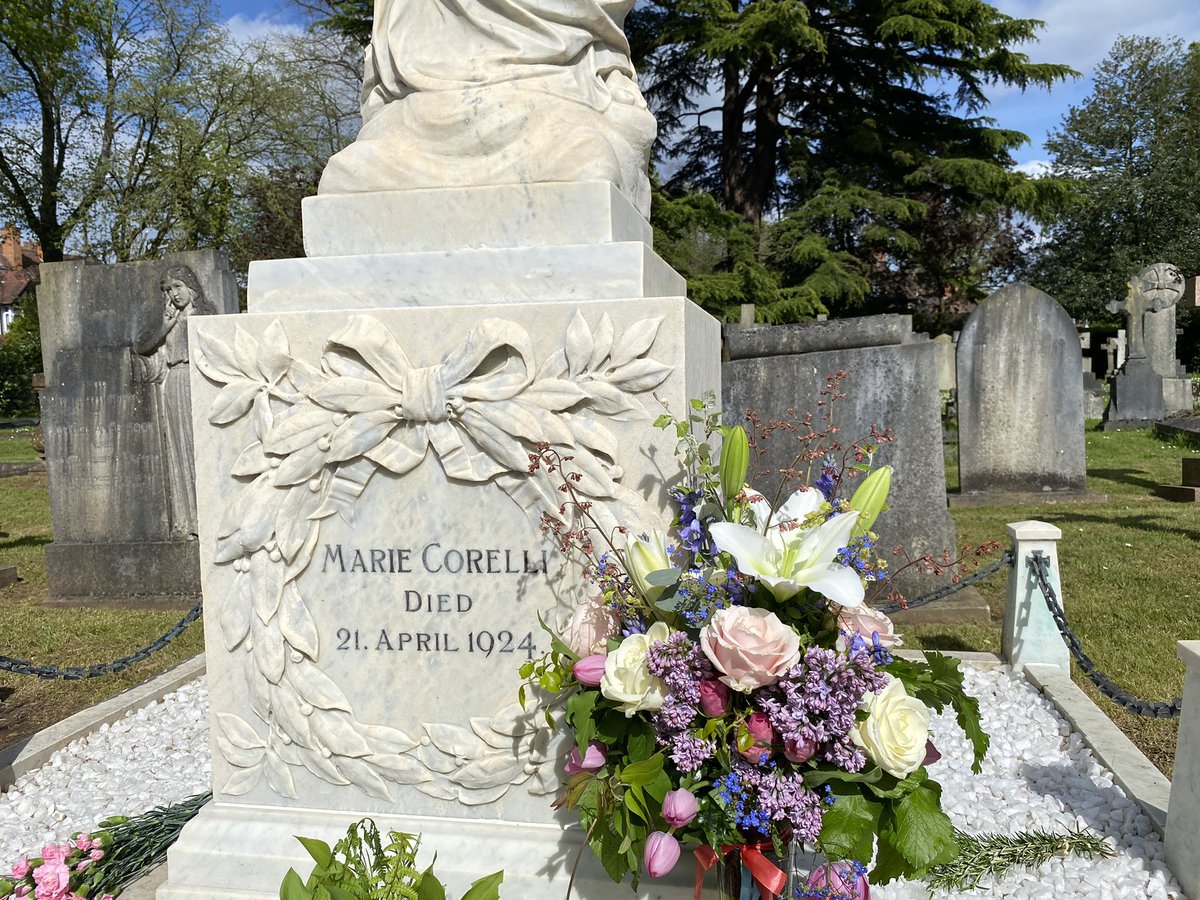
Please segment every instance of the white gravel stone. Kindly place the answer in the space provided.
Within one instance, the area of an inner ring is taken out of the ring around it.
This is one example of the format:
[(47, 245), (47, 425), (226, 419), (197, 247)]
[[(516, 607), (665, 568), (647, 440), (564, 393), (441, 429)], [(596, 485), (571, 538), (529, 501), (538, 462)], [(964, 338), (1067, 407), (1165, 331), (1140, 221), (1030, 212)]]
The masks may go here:
[[(1055, 858), (1035, 870), (1015, 870), (999, 882), (953, 896), (1031, 900), (1073, 898), (1112, 900), (1187, 900), (1165, 866), (1162, 839), (1148, 819), (1095, 760), (1091, 752), (1036, 689), (1006, 669), (983, 669), (964, 664), (967, 688), (980, 700), (984, 726), (992, 740), (980, 777), (970, 774), (970, 747), (949, 713), (934, 717), (932, 738), (944, 757), (930, 771), (942, 785), (944, 807), (956, 826), (969, 833), (1088, 828), (1105, 837), (1118, 855), (1108, 859)], [(210, 788), (211, 766), (208, 739), (208, 693), (203, 678), (56, 753), (48, 764), (26, 775), (0, 798), (0, 867), (52, 839), (65, 839), (72, 831), (87, 830), (110, 815), (134, 815), (158, 805), (174, 803)], [(872, 888), (873, 900), (925, 900), (929, 894), (922, 883), (897, 882)]]

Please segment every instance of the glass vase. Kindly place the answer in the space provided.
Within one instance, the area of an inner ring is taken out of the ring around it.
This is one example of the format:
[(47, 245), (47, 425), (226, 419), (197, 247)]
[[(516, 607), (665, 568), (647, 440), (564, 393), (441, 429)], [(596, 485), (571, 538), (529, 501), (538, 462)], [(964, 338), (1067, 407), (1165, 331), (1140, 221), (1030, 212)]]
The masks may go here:
[[(753, 883), (748, 872), (744, 871), (740, 848), (733, 848), (718, 856), (713, 868), (716, 884), (715, 893), (707, 890), (704, 894), (704, 900), (754, 900)], [(749, 893), (743, 896), (743, 885), (749, 889)]]

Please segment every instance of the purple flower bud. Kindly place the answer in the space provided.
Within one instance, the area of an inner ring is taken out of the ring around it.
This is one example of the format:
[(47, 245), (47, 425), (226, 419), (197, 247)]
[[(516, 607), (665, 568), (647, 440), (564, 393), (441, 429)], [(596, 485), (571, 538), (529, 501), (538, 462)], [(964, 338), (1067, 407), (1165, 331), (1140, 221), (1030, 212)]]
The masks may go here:
[(813, 870), (805, 887), (810, 893), (800, 896), (833, 896), (847, 900), (870, 900), (870, 891), (865, 868), (856, 861), (838, 861), (825, 863)]
[(604, 742), (593, 740), (588, 743), (585, 753), (581, 756), (577, 747), (571, 748), (565, 768), (565, 772), (569, 775), (581, 772), (594, 772), (605, 766), (608, 747)]
[(817, 742), (804, 738), (796, 740), (787, 740), (784, 744), (784, 755), (790, 762), (798, 764), (808, 761), (815, 753), (817, 749)]
[(662, 807), (663, 819), (672, 827), (681, 828), (689, 824), (695, 819), (698, 809), (698, 802), (694, 794), (687, 789), (681, 788), (669, 792), (665, 795)]
[(926, 755), (921, 765), (928, 766), (936, 762), (942, 758), (942, 754), (937, 749), (931, 740), (927, 740), (926, 747)]
[(731, 700), (731, 692), (729, 687), (722, 682), (715, 680), (704, 680), (699, 683), (699, 690), (700, 696), (699, 705), (702, 712), (710, 718), (718, 718), (723, 716), (729, 711)]
[(653, 832), (647, 838), (643, 858), (643, 865), (648, 876), (652, 878), (659, 878), (670, 872), (678, 862), (680, 855), (680, 845), (677, 839), (671, 835), (661, 832)]
[(573, 675), (580, 683), (590, 686), (599, 686), (605, 671), (606, 654), (594, 654), (582, 658), (573, 666)]

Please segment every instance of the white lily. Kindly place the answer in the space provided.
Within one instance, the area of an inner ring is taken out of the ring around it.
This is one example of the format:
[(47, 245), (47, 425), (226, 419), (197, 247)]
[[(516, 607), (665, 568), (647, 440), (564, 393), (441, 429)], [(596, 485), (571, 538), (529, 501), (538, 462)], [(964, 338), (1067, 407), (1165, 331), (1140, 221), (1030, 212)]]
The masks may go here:
[(796, 491), (778, 510), (773, 511), (761, 495), (752, 497), (751, 508), (759, 529), (732, 523), (715, 523), (708, 529), (716, 546), (734, 557), (740, 570), (765, 584), (778, 601), (784, 601), (807, 587), (846, 607), (861, 606), (865, 593), (861, 579), (854, 569), (835, 562), (837, 552), (848, 544), (859, 515), (857, 511), (844, 512), (816, 525), (804, 526), (805, 519), (818, 510), (824, 501), (821, 493), (814, 489)]

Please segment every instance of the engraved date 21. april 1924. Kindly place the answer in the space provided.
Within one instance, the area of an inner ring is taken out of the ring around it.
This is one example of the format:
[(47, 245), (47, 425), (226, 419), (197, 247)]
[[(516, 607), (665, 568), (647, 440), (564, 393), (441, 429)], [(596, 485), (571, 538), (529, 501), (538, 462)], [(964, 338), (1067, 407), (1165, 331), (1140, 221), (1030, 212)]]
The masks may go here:
[(527, 631), (522, 637), (509, 630), (490, 631), (485, 629), (469, 631), (464, 635), (441, 632), (416, 632), (390, 631), (384, 628), (366, 633), (359, 629), (342, 628), (336, 631), (337, 644), (336, 649), (340, 651), (359, 650), (456, 653), (465, 652), (489, 657), (495, 654), (523, 654), (531, 660), (537, 652), (532, 633)]

